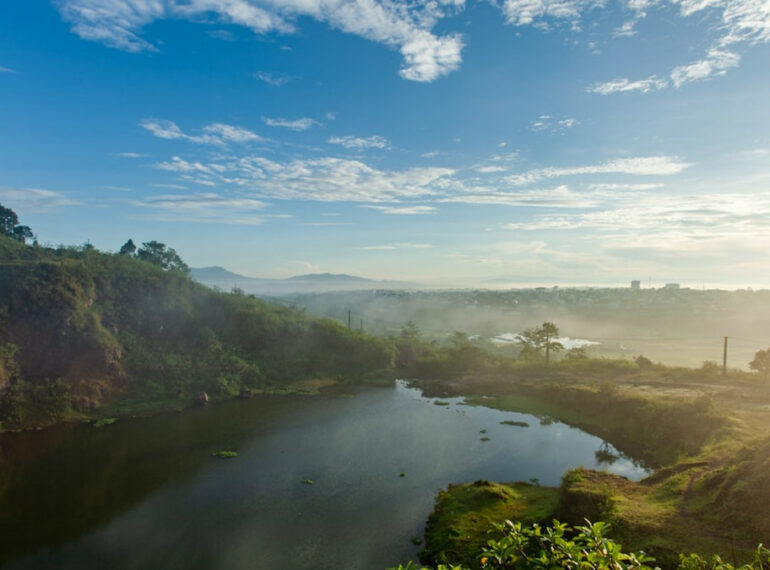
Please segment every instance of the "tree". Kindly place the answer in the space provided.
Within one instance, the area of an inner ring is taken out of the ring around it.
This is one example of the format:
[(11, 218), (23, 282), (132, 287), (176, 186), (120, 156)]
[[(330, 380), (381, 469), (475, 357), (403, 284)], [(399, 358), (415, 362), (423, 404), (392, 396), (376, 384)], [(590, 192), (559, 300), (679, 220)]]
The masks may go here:
[(131, 256), (135, 255), (137, 248), (132, 239), (128, 239), (119, 250), (119, 255)]
[(766, 378), (770, 375), (770, 348), (764, 350), (760, 350), (756, 352), (753, 360), (749, 363), (749, 367), (762, 375)]
[(560, 350), (564, 348), (562, 344), (558, 341), (559, 331), (555, 324), (551, 322), (544, 322), (541, 326), (533, 328), (529, 328), (519, 335), (517, 341), (523, 345), (523, 352), (529, 352), (533, 351), (540, 356), (545, 349), (545, 363), (549, 364), (551, 351)]
[(4, 207), (0, 203), (0, 234), (10, 237), (14, 237), (14, 229), (18, 224), (19, 220), (17, 214), (12, 209)]
[(13, 228), (13, 238), (22, 243), (26, 244), (28, 239), (34, 239), (35, 237), (30, 227), (25, 225), (18, 225)]
[(0, 234), (4, 235), (20, 242), (26, 244), (27, 239), (34, 239), (34, 235), (30, 227), (25, 225), (19, 225), (19, 220), (17, 215), (12, 209), (4, 207), (0, 203)]
[(168, 248), (165, 244), (152, 240), (153, 241), (143, 243), (141, 248), (137, 249), (137, 257), (140, 259), (161, 267), (166, 270), (179, 271), (185, 273), (189, 273), (189, 268), (173, 248)]

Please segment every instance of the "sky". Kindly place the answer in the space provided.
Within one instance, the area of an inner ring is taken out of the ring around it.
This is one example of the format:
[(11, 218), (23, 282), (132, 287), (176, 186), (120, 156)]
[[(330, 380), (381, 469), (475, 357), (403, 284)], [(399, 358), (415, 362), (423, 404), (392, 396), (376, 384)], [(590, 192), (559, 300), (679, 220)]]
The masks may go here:
[(29, 0), (4, 0), (0, 6), (0, 203), (15, 210), (43, 244), (89, 244), (114, 252), (127, 240), (166, 242), (192, 267), (218, 265), (247, 276), (278, 277), (325, 271), (449, 286), (628, 284), (633, 278), (652, 285), (674, 281), (693, 286), (770, 287), (770, 15), (768, 0)]

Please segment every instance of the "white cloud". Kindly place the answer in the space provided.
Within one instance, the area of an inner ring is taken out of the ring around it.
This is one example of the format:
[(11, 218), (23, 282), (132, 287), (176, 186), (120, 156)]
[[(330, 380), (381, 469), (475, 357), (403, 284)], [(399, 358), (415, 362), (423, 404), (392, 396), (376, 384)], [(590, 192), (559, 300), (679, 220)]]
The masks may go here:
[(502, 4), (503, 13), (508, 23), (520, 26), (536, 24), (540, 27), (548, 27), (547, 20), (567, 20), (572, 23), (580, 19), (581, 14), (585, 9), (598, 3), (591, 0), (504, 0)]
[(14, 74), (19, 73), (15, 70), (10, 68), (0, 66), (0, 73), (9, 73)]
[(630, 235), (635, 235), (634, 240), (657, 244), (656, 247), (664, 247), (667, 239), (674, 235), (679, 237), (665, 247), (672, 250), (680, 247), (706, 249), (709, 241), (729, 237), (733, 239), (770, 245), (770, 191), (756, 194), (734, 194), (722, 193), (703, 195), (659, 196), (641, 196), (635, 200), (628, 201), (621, 207), (570, 215), (542, 216), (532, 221), (508, 224), (504, 228), (515, 230), (563, 230), (578, 229), (611, 232), (600, 239), (621, 242)]
[(330, 157), (306, 160), (298, 159), (286, 162), (277, 162), (258, 156), (228, 157), (205, 163), (190, 161), (174, 156), (171, 160), (158, 163), (154, 166), (159, 169), (179, 173), (181, 180), (199, 184), (232, 186), (273, 198), (321, 201), (390, 202), (435, 194), (440, 191), (441, 180), (454, 174), (454, 170), (438, 167), (425, 167), (394, 171), (384, 171), (373, 168), (360, 161), (335, 158)]
[(236, 39), (233, 33), (227, 30), (218, 29), (216, 30), (210, 30), (205, 33), (210, 37), (224, 41), (232, 42)]
[(288, 84), (296, 79), (292, 76), (286, 75), (267, 72), (256, 72), (254, 75), (255, 78), (260, 80), (272, 86), (279, 87)]
[(666, 88), (668, 84), (667, 80), (658, 78), (655, 76), (651, 76), (646, 79), (632, 81), (626, 78), (621, 78), (602, 83), (598, 83), (585, 89), (589, 92), (604, 95), (612, 94), (620, 92), (632, 92), (637, 91), (643, 93), (647, 93), (660, 90)]
[(420, 155), (422, 158), (434, 158), (440, 155), (439, 151), (430, 151), (424, 153)]
[(269, 126), (274, 127), (286, 128), (291, 130), (300, 131), (304, 131), (310, 129), (312, 126), (321, 124), (311, 118), (303, 117), (298, 119), (290, 120), (279, 118), (275, 118), (263, 117), (263, 121)]
[(494, 165), (489, 165), (485, 166), (480, 166), (475, 168), (476, 171), (483, 174), (497, 173), (506, 171), (508, 168), (502, 166)]
[(621, 174), (645, 176), (650, 175), (673, 175), (681, 172), (693, 164), (682, 162), (677, 157), (661, 156), (622, 158), (609, 161), (601, 164), (563, 168), (553, 167), (532, 170), (526, 173), (513, 175), (506, 178), (507, 183), (516, 186), (521, 186), (545, 179), (567, 176), (605, 174)]
[(151, 186), (159, 188), (171, 189), (176, 190), (186, 190), (187, 188), (186, 186), (175, 184), (171, 184), (157, 183), (155, 184), (151, 184)]
[(365, 205), (361, 207), (379, 210), (384, 214), (395, 215), (420, 215), (433, 214), (436, 212), (436, 208), (431, 206), (383, 206)]
[(61, 207), (72, 206), (81, 206), (81, 202), (71, 199), (59, 192), (49, 190), (32, 188), (20, 188), (0, 187), (0, 202), (6, 206), (16, 210), (18, 214), (30, 212), (36, 213), (52, 211)]
[(331, 137), (328, 141), (329, 143), (343, 146), (344, 148), (351, 149), (361, 150), (370, 148), (385, 149), (390, 146), (390, 142), (385, 138), (380, 136), (358, 137), (347, 135), (349, 136), (337, 137)]
[(72, 25), (72, 31), (84, 39), (99, 42), (111, 47), (131, 52), (158, 51), (156, 47), (138, 34), (143, 27), (157, 20), (174, 18), (200, 21), (212, 15), (222, 23), (246, 26), (259, 35), (270, 32), (289, 33), (294, 31), (296, 21), (302, 17), (309, 17), (342, 31), (386, 45), (399, 51), (404, 59), (399, 75), (413, 81), (432, 81), (457, 69), (461, 63), (462, 41), (458, 34), (436, 35), (431, 31), (440, 19), (463, 8), (464, 2), (455, 1), (411, 2), (400, 3), (387, 0), (136, 0), (127, 3), (113, 0), (56, 0), (62, 17)]
[(571, 208), (590, 208), (600, 205), (602, 196), (591, 193), (576, 192), (565, 185), (550, 189), (535, 189), (523, 191), (507, 192), (492, 192), (484, 194), (474, 194), (444, 198), (442, 202), (482, 205), (496, 205), (526, 207)]
[(221, 146), (231, 142), (241, 143), (263, 141), (262, 137), (244, 128), (221, 123), (215, 123), (204, 126), (201, 134), (195, 135), (184, 133), (178, 125), (172, 121), (157, 119), (145, 119), (140, 122), (140, 126), (159, 138), (170, 140), (184, 140), (195, 143), (217, 145)]
[(617, 37), (630, 37), (636, 35), (636, 31), (634, 28), (636, 21), (632, 20), (623, 23), (621, 27), (617, 29), (612, 34)]
[(740, 56), (733, 52), (716, 49), (710, 49), (706, 58), (688, 65), (678, 67), (673, 70), (671, 74), (671, 79), (674, 86), (678, 88), (687, 83), (703, 80), (710, 79), (711, 77), (724, 75), (729, 68), (738, 66), (740, 60)]
[(148, 155), (134, 152), (121, 152), (119, 153), (115, 153), (114, 156), (124, 158), (129, 158), (133, 159), (146, 157)]
[(574, 118), (570, 118), (556, 119), (549, 115), (542, 115), (530, 123), (528, 129), (535, 132), (561, 133), (578, 125), (580, 123)]
[(407, 249), (405, 250), (416, 249), (428, 249), (433, 247), (432, 245), (420, 243), (400, 242), (381, 245), (374, 245), (355, 248), (364, 251), (375, 251), (396, 250)]
[(238, 196), (228, 196), (212, 193), (181, 194), (152, 196), (140, 201), (130, 202), (134, 205), (161, 211), (159, 218), (165, 221), (177, 221), (207, 223), (219, 223), (249, 225), (255, 225), (263, 222), (265, 216), (261, 215), (261, 211), (268, 205), (264, 202), (253, 198)]

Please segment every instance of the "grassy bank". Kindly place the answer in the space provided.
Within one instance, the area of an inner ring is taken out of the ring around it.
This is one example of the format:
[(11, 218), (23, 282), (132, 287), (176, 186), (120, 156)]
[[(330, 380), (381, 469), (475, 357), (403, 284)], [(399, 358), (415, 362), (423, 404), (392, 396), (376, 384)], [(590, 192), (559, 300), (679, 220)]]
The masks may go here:
[[(757, 544), (770, 542), (770, 399), (770, 390), (755, 377), (739, 373), (722, 377), (694, 370), (670, 369), (659, 366), (644, 370), (612, 361), (583, 362), (578, 369), (568, 366), (541, 367), (503, 376), (488, 375), (443, 381), (430, 380), (417, 382), (431, 396), (466, 396), (468, 403), (540, 416), (544, 421), (560, 420), (606, 439), (621, 450), (657, 469), (651, 476), (637, 483), (610, 473), (579, 469), (566, 473), (561, 488), (547, 490), (558, 499), (552, 514), (571, 524), (582, 524), (585, 518), (608, 521), (611, 527), (610, 535), (631, 550), (643, 550), (654, 555), (662, 568), (677, 567), (680, 552), (694, 552), (706, 557), (719, 553), (726, 561), (739, 562), (749, 560)], [(452, 548), (464, 550), (457, 555), (471, 567), (472, 553), (462, 546), (481, 540), (464, 521), (486, 518), (486, 507), (477, 508), (468, 500), (461, 509), (447, 509), (446, 491), (436, 501), (443, 518), (440, 527), (429, 524), (426, 539), (427, 551), (442, 551), (442, 531), (451, 539), (455, 524), (467, 531), (463, 542), (454, 540)]]
[(558, 499), (557, 489), (524, 483), (504, 484), (481, 480), (473, 483), (453, 485), (440, 492), (436, 500), (436, 507), (427, 521), (425, 535), (426, 548), (420, 553), (420, 559), (424, 564), (459, 563), (471, 568), (479, 568), (478, 554), (489, 538), (488, 532), (494, 524), (507, 519), (521, 521), (526, 524), (548, 522), (555, 513)]

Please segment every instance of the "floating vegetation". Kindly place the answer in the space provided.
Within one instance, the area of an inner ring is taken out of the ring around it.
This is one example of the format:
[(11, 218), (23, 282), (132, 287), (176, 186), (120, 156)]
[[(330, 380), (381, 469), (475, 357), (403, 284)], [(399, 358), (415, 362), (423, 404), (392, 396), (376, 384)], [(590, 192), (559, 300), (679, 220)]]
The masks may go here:
[(422, 538), (418, 537), (419, 536), (414, 536), (409, 540), (415, 545), (421, 545), (423, 541)]
[(212, 452), (212, 456), (220, 458), (233, 458), (238, 456), (238, 452), (237, 451), (229, 450), (221, 450), (213, 453)]
[(507, 425), (521, 427), (529, 427), (529, 423), (522, 421), (518, 421), (507, 420), (499, 422), (502, 423), (500, 424)]
[(483, 429), (478, 433), (485, 434), (487, 433), (487, 430), (485, 429)]
[(490, 440), (490, 438), (488, 437), (483, 437), (479, 439), (481, 440), (479, 441), (485, 442)]
[(433, 405), (442, 406), (449, 406), (450, 404), (450, 402), (438, 400), (437, 400), (433, 402), (435, 404)]
[(95, 421), (92, 426), (97, 428), (102, 427), (106, 425), (110, 425), (116, 422), (117, 418), (112, 417), (114, 418), (105, 418)]
[(308, 485), (313, 485), (314, 483), (315, 482), (311, 479), (304, 479), (300, 482), (303, 484)]
[(401, 472), (399, 475), (400, 478), (402, 478), (406, 476), (406, 473), (405, 472)]

